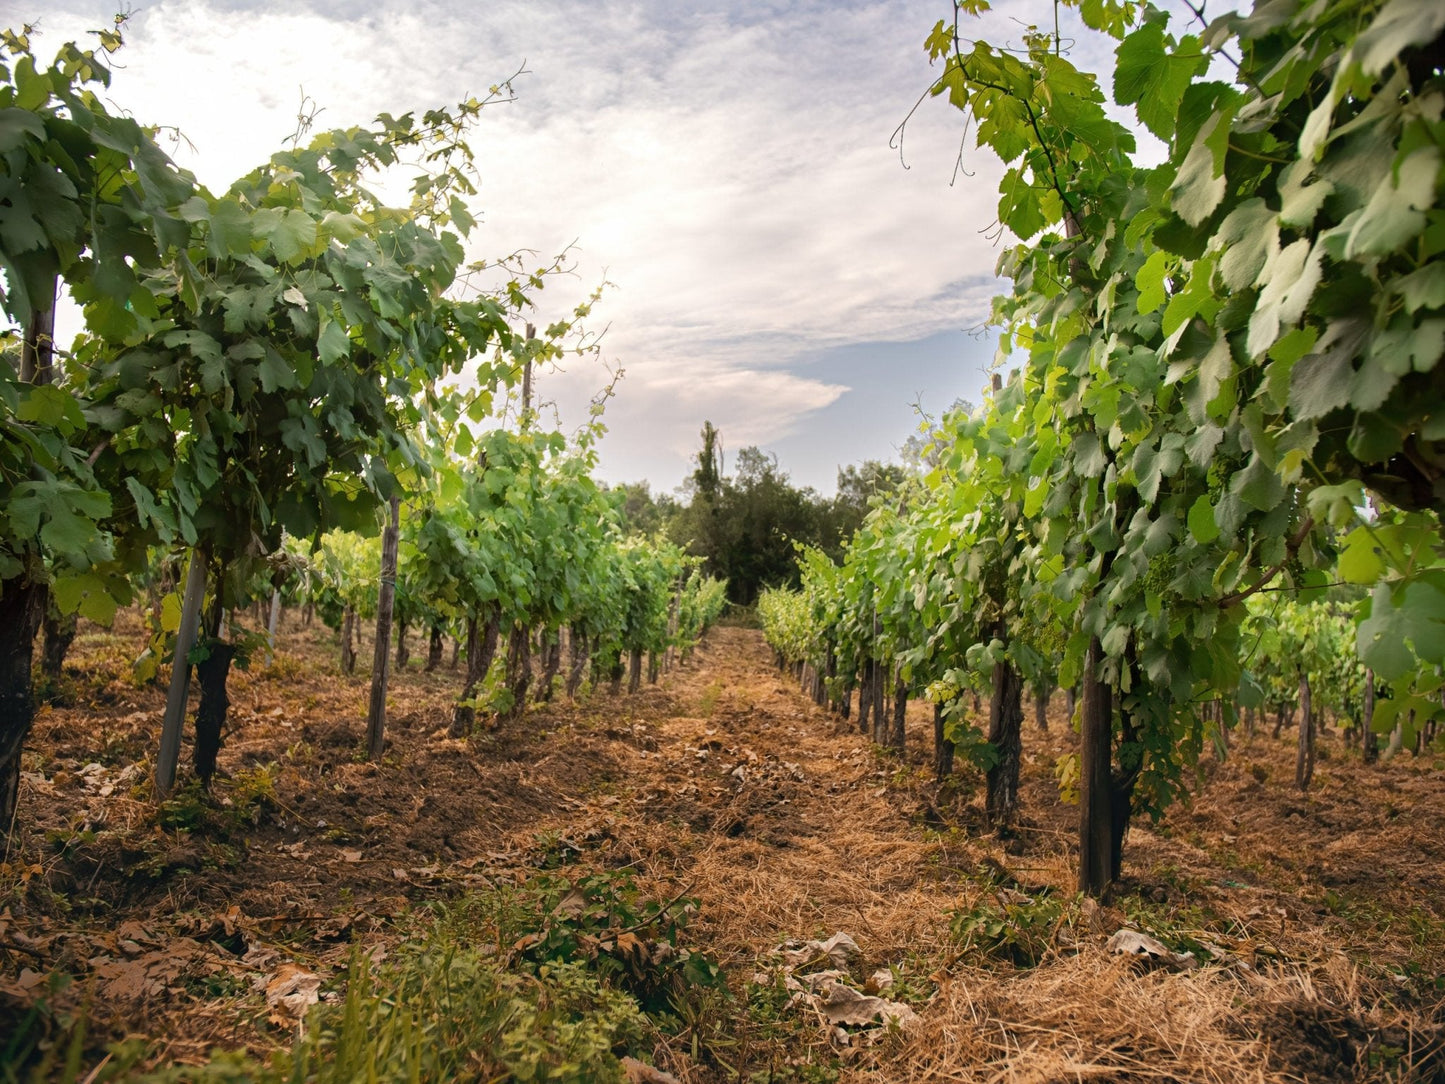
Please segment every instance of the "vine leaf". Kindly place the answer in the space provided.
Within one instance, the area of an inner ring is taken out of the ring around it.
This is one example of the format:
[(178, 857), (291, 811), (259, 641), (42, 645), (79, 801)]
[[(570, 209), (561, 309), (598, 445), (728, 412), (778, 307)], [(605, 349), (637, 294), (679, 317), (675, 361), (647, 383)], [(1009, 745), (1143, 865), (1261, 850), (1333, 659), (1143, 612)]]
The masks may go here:
[(1135, 104), (1140, 121), (1156, 136), (1167, 143), (1173, 139), (1177, 114), (1184, 95), (1206, 61), (1196, 38), (1186, 37), (1172, 51), (1173, 39), (1165, 33), (1167, 14), (1159, 12), (1146, 23), (1128, 35), (1116, 50), (1117, 64), (1114, 76), (1114, 100), (1121, 105)]
[(1390, 0), (1381, 10), (1369, 28), (1359, 38), (1351, 51), (1365, 75), (1377, 76), (1403, 51), (1411, 46), (1426, 45), (1436, 40), (1445, 28), (1445, 7), (1436, 0)]
[(1354, 378), (1352, 363), (1369, 334), (1370, 328), (1367, 319), (1338, 319), (1330, 325), (1317, 351), (1300, 359), (1292, 369), (1289, 397), (1289, 404), (1296, 417), (1303, 419), (1316, 418), (1349, 404)]
[(1345, 257), (1352, 259), (1363, 254), (1386, 254), (1398, 250), (1424, 230), (1426, 223), (1426, 212), (1434, 206), (1437, 175), (1440, 169), (1440, 153), (1437, 147), (1421, 147), (1408, 156), (1399, 166), (1394, 176), (1389, 176), (1377, 186), (1368, 203), (1349, 231), (1345, 247)]
[(1368, 604), (1369, 614), (1358, 626), (1358, 646), (1361, 659), (1386, 681), (1394, 681), (1403, 677), (1415, 668), (1417, 655), (1421, 661), (1437, 663), (1445, 657), (1445, 595), (1433, 584), (1422, 579), (1394, 588), (1388, 583), (1380, 583), (1371, 594)]
[(1233, 113), (1232, 109), (1214, 114), (1204, 123), (1180, 166), (1172, 188), (1174, 210), (1189, 225), (1198, 226), (1213, 213), (1223, 199), (1227, 186), (1223, 167)]
[(1194, 540), (1203, 545), (1208, 545), (1219, 537), (1220, 531), (1215, 519), (1214, 509), (1207, 494), (1201, 494), (1190, 508), (1187, 520), (1189, 531)]

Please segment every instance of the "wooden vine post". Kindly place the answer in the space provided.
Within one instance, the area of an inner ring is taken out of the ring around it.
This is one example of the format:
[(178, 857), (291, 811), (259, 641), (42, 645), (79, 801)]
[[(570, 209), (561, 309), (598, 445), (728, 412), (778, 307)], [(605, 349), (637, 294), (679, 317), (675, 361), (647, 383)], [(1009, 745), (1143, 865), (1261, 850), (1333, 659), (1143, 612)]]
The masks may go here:
[(200, 551), (192, 551), (183, 597), (181, 617), (176, 637), (171, 677), (163, 723), (154, 781), (157, 797), (164, 798), (174, 788), (191, 675), (189, 655), (196, 642), (206, 584), (206, 555)]
[(1378, 738), (1373, 726), (1376, 696), (1374, 670), (1366, 668), (1361, 726), (1362, 730), (1362, 756), (1364, 764), (1373, 764), (1378, 762), (1379, 755)]
[(39, 303), (27, 322), (21, 353), (20, 380), (35, 385), (49, 385), (53, 379), (55, 301), (58, 284), (57, 280), (51, 279), (49, 302), (42, 296), (36, 299)]
[(533, 367), (530, 344), (536, 339), (535, 326), (528, 322), (525, 326), (525, 337), (529, 345), (523, 367), (522, 380), (522, 408), (524, 420), (523, 428), (526, 428), (525, 418), (531, 407), (533, 388)]
[[(33, 642), (44, 622), (50, 603), (49, 586), (39, 571), (44, 568), (37, 559), (34, 572), (7, 581), (0, 593), (0, 620), (13, 634), (0, 644), (0, 818), (5, 826), (11, 824), (18, 804), (21, 756), (24, 742), (34, 721), (35, 706), (32, 691)], [(49, 304), (43, 296), (37, 298), (37, 305), (27, 322), (21, 352), (20, 381), (38, 386), (52, 383), (55, 279), (51, 280)]]
[(380, 760), (384, 748), (385, 736), (386, 697), (389, 673), (391, 632), (395, 598), (395, 586), (398, 558), (399, 524), (399, 495), (392, 495), (389, 504), (389, 519), (382, 536), (381, 570), (368, 719), (368, 756), (371, 761)]
[(1112, 699), (1110, 687), (1098, 676), (1104, 654), (1099, 639), (1093, 637), (1087, 650), (1082, 677), (1080, 808), (1081, 819), (1079, 884), (1081, 892), (1097, 899), (1104, 896), (1114, 876), (1111, 859), (1113, 818), (1111, 795)]
[(1311, 700), (1311, 690), (1307, 672), (1300, 671), (1299, 704), (1300, 716), (1296, 765), (1296, 784), (1303, 791), (1308, 790), (1312, 777), (1315, 758), (1315, 726)]

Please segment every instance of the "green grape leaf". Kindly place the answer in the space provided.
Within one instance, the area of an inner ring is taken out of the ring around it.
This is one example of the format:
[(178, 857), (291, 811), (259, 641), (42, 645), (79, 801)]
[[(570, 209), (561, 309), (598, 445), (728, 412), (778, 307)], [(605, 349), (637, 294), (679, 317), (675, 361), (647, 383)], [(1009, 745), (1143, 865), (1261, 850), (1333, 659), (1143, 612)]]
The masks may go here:
[(1349, 403), (1354, 379), (1353, 361), (1369, 333), (1368, 321), (1356, 318), (1341, 318), (1332, 322), (1315, 352), (1302, 358), (1294, 365), (1291, 375), (1289, 405), (1299, 419), (1318, 418)]
[(104, 578), (92, 572), (73, 576), (62, 575), (57, 577), (52, 585), (52, 589), (57, 607), (63, 613), (76, 613), (90, 621), (107, 626), (112, 622), (118, 607), (118, 601), (111, 593), (111, 584)]
[(1395, 172), (1379, 183), (1366, 206), (1349, 231), (1344, 252), (1347, 259), (1372, 254), (1385, 255), (1400, 249), (1423, 232), (1426, 224), (1426, 212), (1435, 204), (1438, 174), (1440, 169), (1440, 153), (1438, 147), (1428, 146), (1416, 150), (1400, 164)]
[(1256, 454), (1245, 469), (1235, 474), (1230, 485), (1230, 492), (1250, 507), (1260, 511), (1271, 511), (1285, 498), (1286, 490), (1278, 475), (1266, 465), (1263, 459)]
[(1195, 501), (1188, 512), (1187, 523), (1189, 531), (1194, 540), (1204, 545), (1211, 543), (1219, 537), (1220, 531), (1215, 519), (1215, 512), (1207, 494), (1202, 494)]
[(179, 629), (183, 611), (182, 600), (179, 594), (172, 592), (166, 595), (162, 600), (160, 616), (160, 624), (162, 631), (172, 635)]
[(1355, 42), (1352, 54), (1366, 75), (1377, 76), (1407, 48), (1436, 42), (1445, 26), (1445, 6), (1433, 0), (1390, 0), (1380, 10), (1371, 24)]
[(317, 221), (300, 209), (287, 209), (270, 228), (262, 234), (271, 244), (277, 259), (288, 264), (297, 264), (316, 254), (318, 239)]
[(1198, 226), (1213, 213), (1223, 199), (1227, 186), (1223, 166), (1233, 113), (1231, 108), (1212, 115), (1201, 128), (1179, 168), (1171, 190), (1173, 210), (1189, 225)]
[(1163, 305), (1167, 296), (1165, 281), (1172, 262), (1169, 254), (1161, 250), (1156, 250), (1145, 261), (1135, 276), (1135, 283), (1138, 290), (1137, 311), (1142, 314), (1153, 312)]
[(1436, 260), (1407, 275), (1396, 278), (1392, 284), (1393, 290), (1404, 300), (1405, 312), (1413, 314), (1423, 308), (1445, 308), (1445, 261)]
[(1144, 25), (1130, 33), (1116, 50), (1117, 62), (1113, 80), (1114, 100), (1120, 105), (1135, 104), (1141, 122), (1156, 136), (1167, 143), (1173, 138), (1176, 118), (1182, 98), (1205, 61), (1197, 39), (1187, 36), (1174, 49), (1172, 37), (1166, 41), (1165, 27), (1168, 18), (1161, 12)]
[(39, 116), (33, 110), (12, 107), (0, 109), (0, 154), (5, 154), (23, 145), (27, 138), (39, 141), (45, 139), (45, 127)]
[(266, 350), (257, 368), (264, 392), (270, 393), (280, 389), (290, 389), (298, 386), (295, 372), (280, 354), (273, 350)]
[(346, 329), (343, 325), (327, 314), (323, 314), (317, 344), (318, 355), (325, 364), (334, 364), (350, 355), (351, 341)]
[(1278, 250), (1279, 218), (1263, 199), (1256, 197), (1239, 204), (1225, 217), (1215, 235), (1215, 242), (1224, 249), (1219, 264), (1220, 278), (1229, 289), (1237, 291), (1246, 289), (1255, 282), (1270, 252)]
[(1348, 583), (1370, 585), (1378, 583), (1385, 570), (1385, 565), (1377, 548), (1371, 528), (1359, 527), (1346, 536), (1338, 560), (1338, 571), (1341, 579)]
[[(210, 232), (208, 243), (208, 251), (213, 258), (220, 259), (235, 256), (243, 256), (251, 252), (252, 228), (251, 215), (232, 198), (219, 199), (209, 210), (208, 221)], [(204, 202), (199, 196), (194, 198), (199, 201)]]
[(1374, 669), (1379, 677), (1390, 682), (1400, 679), (1415, 668), (1415, 658), (1428, 665), (1438, 665), (1445, 660), (1445, 594), (1424, 580), (1416, 580), (1393, 590), (1389, 584), (1379, 584), (1372, 593), (1368, 603), (1369, 615), (1358, 624), (1357, 633), (1359, 654), (1364, 663)]

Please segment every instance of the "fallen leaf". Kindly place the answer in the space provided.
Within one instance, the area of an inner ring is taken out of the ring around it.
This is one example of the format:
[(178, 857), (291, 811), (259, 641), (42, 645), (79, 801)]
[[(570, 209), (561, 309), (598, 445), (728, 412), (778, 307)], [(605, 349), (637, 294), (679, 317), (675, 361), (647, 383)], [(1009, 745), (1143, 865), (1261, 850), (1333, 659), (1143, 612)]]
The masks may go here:
[(861, 949), (847, 933), (837, 932), (825, 942), (815, 940), (800, 942), (791, 940), (780, 947), (786, 965), (793, 968), (804, 966), (822, 957), (828, 958), (836, 968), (845, 969), (861, 954)]
[(645, 1064), (629, 1056), (623, 1056), (620, 1061), (628, 1084), (681, 1084), (678, 1078), (668, 1073)]
[(321, 977), (293, 963), (284, 963), (266, 981), (266, 1000), (271, 1012), (270, 1020), (279, 1026), (288, 1026), (301, 1023), (309, 1006), (318, 1002)]
[(893, 1024), (901, 1028), (909, 1026), (917, 1020), (917, 1016), (909, 1006), (874, 996), (866, 995), (836, 980), (826, 986), (816, 1004), (827, 1020), (836, 1025), (866, 1026), (874, 1024)]
[(1155, 938), (1135, 930), (1119, 929), (1109, 940), (1105, 948), (1112, 954), (1127, 956), (1153, 963), (1166, 965), (1179, 970), (1187, 970), (1196, 966), (1197, 962), (1192, 952), (1176, 953)]

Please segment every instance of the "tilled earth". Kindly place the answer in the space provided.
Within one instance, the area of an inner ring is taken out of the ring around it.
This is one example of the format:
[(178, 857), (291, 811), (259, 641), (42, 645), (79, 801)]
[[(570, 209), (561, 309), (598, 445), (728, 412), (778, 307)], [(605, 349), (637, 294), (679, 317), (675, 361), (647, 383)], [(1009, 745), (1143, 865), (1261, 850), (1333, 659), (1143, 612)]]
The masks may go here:
[[(22, 805), (0, 868), (0, 1032), (36, 1004), (90, 1004), (94, 1044), (129, 1035), (153, 1041), (152, 1062), (197, 1061), (214, 1047), (285, 1045), (291, 1032), (269, 1021), (264, 988), (288, 964), (334, 979), (358, 946), (378, 957), (415, 930), (426, 905), (558, 866), (630, 870), (648, 894), (701, 901), (688, 941), (718, 958), (737, 997), (698, 1044), (680, 1041), (658, 1052), (681, 1079), (1017, 1080), (1439, 1080), (1445, 1019), (1445, 775), (1429, 755), (1367, 770), (1338, 737), (1325, 736), (1312, 791), (1292, 787), (1292, 735), (1237, 740), (1227, 763), (1206, 765), (1194, 796), (1158, 825), (1136, 825), (1126, 847), (1126, 882), (1108, 908), (1072, 898), (1075, 808), (1060, 804), (1053, 766), (1075, 743), (1056, 697), (1045, 732), (1026, 722), (1023, 815), (1003, 838), (982, 829), (980, 776), (966, 765), (942, 788), (930, 778), (931, 715), (923, 703), (910, 707), (907, 754), (885, 752), (801, 695), (753, 630), (717, 628), (691, 658), (637, 693), (538, 706), (460, 741), (446, 732), (460, 675), (406, 668), (393, 680), (386, 756), (374, 765), (361, 756), (368, 677), (337, 675), (323, 630), (285, 632), (275, 663), (232, 675), (232, 723), (213, 796), (187, 791), (158, 807), (148, 785), (164, 691), (130, 683), (126, 661), (140, 634), (132, 617), (112, 631), (88, 629), (74, 649), (65, 705), (44, 708), (26, 757)], [(788, 1027), (764, 1026), (747, 990), (786, 939), (825, 938), (844, 931), (860, 946), (859, 976), (886, 968), (919, 1019), (900, 1032), (847, 1033), (796, 1002)], [(1210, 966), (1143, 970), (1105, 951), (1107, 937), (1125, 924), (1149, 931)]]

